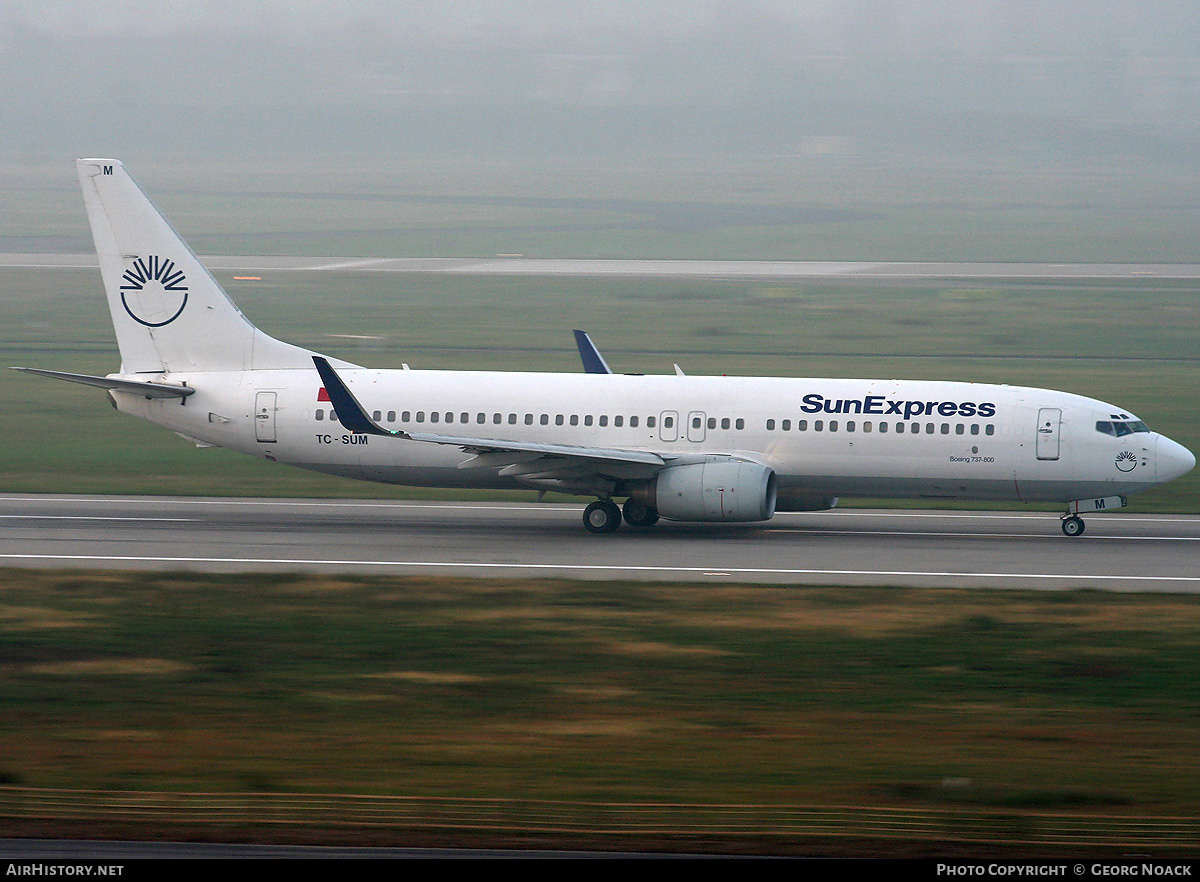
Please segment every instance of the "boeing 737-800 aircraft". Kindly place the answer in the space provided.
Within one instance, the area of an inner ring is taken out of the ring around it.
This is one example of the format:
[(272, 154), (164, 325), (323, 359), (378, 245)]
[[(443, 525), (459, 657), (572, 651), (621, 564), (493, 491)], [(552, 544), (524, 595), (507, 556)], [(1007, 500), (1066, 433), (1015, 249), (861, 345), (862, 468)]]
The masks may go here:
[(102, 378), (29, 368), (35, 373), (105, 388), (118, 409), (165, 427), (203, 446), (218, 446), (321, 472), (395, 484), (464, 488), (530, 488), (597, 497), (584, 511), (584, 527), (595, 533), (613, 532), (623, 520), (644, 528), (663, 518), (684, 521), (764, 521), (777, 512), (830, 509), (842, 495), (1061, 503), (1063, 532), (1072, 537), (1084, 532), (1080, 514), (1123, 506), (1126, 495), (1165, 483), (1193, 469), (1195, 456), (1118, 406), (1073, 394), (1034, 388), (957, 382), (827, 379), (618, 375), (610, 372), (598, 353), (585, 374), (375, 370), (325, 357), (270, 337), (251, 325), (116, 159), (81, 159), (77, 166), (122, 360), (120, 372)]

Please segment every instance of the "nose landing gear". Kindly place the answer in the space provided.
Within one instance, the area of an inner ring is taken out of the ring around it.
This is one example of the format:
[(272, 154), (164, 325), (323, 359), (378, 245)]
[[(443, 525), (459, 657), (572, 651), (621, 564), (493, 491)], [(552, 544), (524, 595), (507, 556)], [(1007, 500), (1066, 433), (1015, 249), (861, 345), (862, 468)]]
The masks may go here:
[(1084, 533), (1085, 525), (1079, 514), (1086, 512), (1101, 512), (1125, 507), (1127, 503), (1126, 497), (1118, 496), (1071, 501), (1068, 505), (1067, 510), (1061, 517), (1062, 532), (1069, 537), (1078, 537)]
[(1085, 522), (1077, 515), (1069, 515), (1062, 518), (1061, 526), (1064, 534), (1069, 537), (1077, 537), (1083, 534), (1085, 530)]

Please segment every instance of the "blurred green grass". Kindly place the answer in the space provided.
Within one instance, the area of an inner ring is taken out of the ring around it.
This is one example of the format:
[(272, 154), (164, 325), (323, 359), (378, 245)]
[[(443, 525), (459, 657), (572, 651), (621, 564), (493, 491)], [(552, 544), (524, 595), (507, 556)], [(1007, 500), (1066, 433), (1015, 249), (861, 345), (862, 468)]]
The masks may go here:
[(4, 571), (0, 609), (0, 774), (6, 782), (41, 787), (213, 791), (333, 792), (654, 802), (996, 806), (1064, 810), (1084, 808), (1195, 816), (1200, 768), (1195, 750), (1200, 690), (1193, 649), (1200, 634), (1200, 604), (1195, 597), (1078, 591), (1055, 593), (338, 576)]

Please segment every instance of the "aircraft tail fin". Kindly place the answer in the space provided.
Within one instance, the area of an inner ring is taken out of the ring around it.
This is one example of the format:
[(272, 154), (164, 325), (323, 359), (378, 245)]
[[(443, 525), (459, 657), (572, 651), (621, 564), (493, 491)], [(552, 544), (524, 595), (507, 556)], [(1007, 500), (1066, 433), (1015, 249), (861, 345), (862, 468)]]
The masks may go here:
[(122, 360), (122, 374), (294, 368), (311, 364), (309, 352), (268, 336), (251, 324), (186, 244), (116, 159), (79, 159), (77, 168)]

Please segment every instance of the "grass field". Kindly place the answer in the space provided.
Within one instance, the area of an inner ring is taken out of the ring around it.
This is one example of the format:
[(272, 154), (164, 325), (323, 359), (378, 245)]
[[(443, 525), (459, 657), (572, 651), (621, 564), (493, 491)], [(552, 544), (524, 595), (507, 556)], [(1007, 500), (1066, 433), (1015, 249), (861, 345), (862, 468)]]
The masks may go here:
[(1200, 683), (1193, 652), (1200, 635), (1200, 600), (1174, 595), (828, 588), (278, 575), (95, 574), (5, 571), (0, 616), (0, 780), (25, 786), (202, 792), (347, 793), (610, 801), (902, 807), (1192, 816), (1200, 812)]

